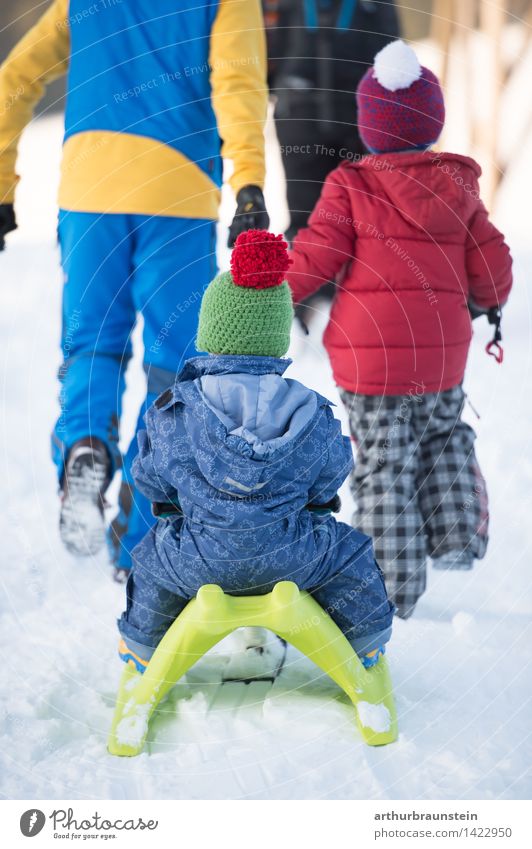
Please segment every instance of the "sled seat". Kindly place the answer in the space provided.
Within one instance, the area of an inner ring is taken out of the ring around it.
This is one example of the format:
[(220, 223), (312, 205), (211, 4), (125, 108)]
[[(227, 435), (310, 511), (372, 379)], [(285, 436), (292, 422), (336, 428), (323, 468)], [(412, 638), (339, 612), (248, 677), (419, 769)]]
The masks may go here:
[(271, 593), (259, 596), (229, 596), (218, 585), (204, 585), (177, 618), (159, 644), (143, 674), (128, 664), (123, 671), (108, 743), (108, 752), (120, 756), (135, 756), (142, 751), (148, 730), (150, 719), (158, 704), (183, 675), (214, 645), (239, 627), (255, 626), (267, 628), (280, 636), (309, 658), (344, 690), (355, 707), (358, 728), (365, 742), (373, 746), (388, 744), (397, 738), (397, 722), (391, 682), (386, 657), (382, 656), (374, 667), (365, 669), (348, 641), (330, 617), (308, 593), (299, 590), (295, 583), (285, 581), (277, 584)]

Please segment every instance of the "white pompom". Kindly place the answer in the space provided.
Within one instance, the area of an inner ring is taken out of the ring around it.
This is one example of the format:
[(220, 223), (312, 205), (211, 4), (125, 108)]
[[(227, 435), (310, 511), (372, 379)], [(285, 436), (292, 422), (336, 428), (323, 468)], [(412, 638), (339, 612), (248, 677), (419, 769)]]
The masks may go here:
[(422, 68), (413, 49), (401, 40), (397, 40), (384, 47), (376, 56), (374, 62), (374, 76), (383, 87), (390, 91), (407, 88), (414, 82), (419, 79), (422, 73)]

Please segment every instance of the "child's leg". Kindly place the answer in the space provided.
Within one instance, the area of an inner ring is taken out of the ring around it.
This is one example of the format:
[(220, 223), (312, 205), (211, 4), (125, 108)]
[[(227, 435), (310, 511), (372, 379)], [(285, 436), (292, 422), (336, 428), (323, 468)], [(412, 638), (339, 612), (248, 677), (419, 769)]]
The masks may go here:
[(426, 585), (426, 542), (422, 517), (419, 510), (416, 489), (417, 467), (416, 442), (411, 423), (412, 410), (417, 404), (417, 396), (364, 396), (342, 391), (341, 396), (349, 415), (350, 429), (356, 445), (357, 453), (355, 466), (351, 479), (351, 489), (355, 503), (353, 525), (373, 539), (376, 557), (383, 571), (389, 596), (397, 608), (398, 615), (404, 618), (410, 616)]
[(143, 671), (163, 636), (189, 601), (181, 598), (156, 582), (148, 570), (135, 566), (127, 581), (127, 607), (117, 623), (122, 637), (119, 648), (119, 654), (125, 662), (132, 661), (139, 671)]
[(319, 586), (310, 587), (310, 592), (323, 609), (327, 612), (346, 636), (359, 656), (363, 658), (382, 648), (390, 637), (394, 608), (388, 599), (382, 573), (376, 562), (371, 539), (346, 524), (329, 519), (326, 526), (327, 534), (320, 535), (327, 548), (324, 571)]
[(460, 419), (466, 397), (460, 385), (441, 393), (425, 395), (415, 412), (415, 426), (420, 445), (418, 482), (420, 507), (424, 518), (430, 555), (435, 559), (435, 567), (441, 557), (442, 568), (471, 568), (475, 558), (482, 559), (486, 550), (488, 535), (488, 502), (485, 482), (478, 465), (474, 449), (475, 434), (472, 428)]

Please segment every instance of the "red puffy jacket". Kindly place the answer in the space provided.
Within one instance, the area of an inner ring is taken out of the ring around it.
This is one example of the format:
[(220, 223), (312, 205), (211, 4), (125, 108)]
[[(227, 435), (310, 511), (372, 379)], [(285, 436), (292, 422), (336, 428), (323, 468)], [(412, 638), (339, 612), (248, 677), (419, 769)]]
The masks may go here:
[(479, 198), (478, 178), (481, 168), (469, 157), (431, 151), (368, 156), (357, 163), (343, 163), (328, 176), (308, 226), (297, 234), (291, 254), (293, 263), (287, 275), (296, 303), (304, 299), (329, 280), (337, 280), (337, 291), (324, 339), (338, 386), (362, 394), (405, 395), (418, 383), (428, 392), (441, 391), (459, 384), (463, 379), (471, 336), (471, 322), (467, 304), (469, 300), (481, 307), (501, 306), (507, 300), (512, 282), (510, 253), (501, 234), (489, 221), (486, 209)]

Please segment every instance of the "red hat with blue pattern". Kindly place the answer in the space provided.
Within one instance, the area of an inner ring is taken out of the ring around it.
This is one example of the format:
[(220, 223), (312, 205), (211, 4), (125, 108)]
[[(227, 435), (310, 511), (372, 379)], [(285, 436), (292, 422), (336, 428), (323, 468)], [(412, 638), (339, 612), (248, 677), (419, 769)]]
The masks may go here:
[(437, 77), (428, 69), (421, 66), (414, 51), (402, 41), (398, 40), (390, 43), (376, 55), (373, 67), (368, 70), (357, 87), (358, 127), (360, 136), (367, 149), (374, 153), (381, 153), (426, 148), (435, 143), (440, 135), (444, 125), (445, 111), (443, 93)]

